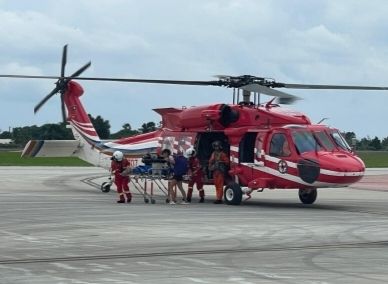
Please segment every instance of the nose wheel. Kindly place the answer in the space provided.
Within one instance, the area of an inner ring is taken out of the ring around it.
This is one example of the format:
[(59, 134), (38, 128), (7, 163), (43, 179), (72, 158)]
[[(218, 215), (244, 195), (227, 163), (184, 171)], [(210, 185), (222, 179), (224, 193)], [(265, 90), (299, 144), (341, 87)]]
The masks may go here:
[(304, 204), (312, 204), (316, 201), (317, 197), (317, 189), (313, 188), (309, 188), (307, 189), (299, 189), (299, 191), (298, 193), (300, 201)]

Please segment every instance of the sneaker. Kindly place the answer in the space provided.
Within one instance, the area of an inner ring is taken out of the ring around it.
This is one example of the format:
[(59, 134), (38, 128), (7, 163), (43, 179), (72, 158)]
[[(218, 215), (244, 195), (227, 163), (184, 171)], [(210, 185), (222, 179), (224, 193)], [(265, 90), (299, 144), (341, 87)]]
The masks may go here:
[(204, 197), (200, 198), (199, 203), (204, 203), (204, 198), (202, 198)]
[(117, 203), (125, 203), (125, 200), (117, 200)]
[(221, 200), (216, 200), (212, 203), (217, 204), (223, 204), (223, 201)]
[(183, 201), (179, 204), (186, 205), (191, 203), (184, 201)]
[(191, 198), (187, 198), (186, 202), (191, 203)]
[(170, 201), (169, 204), (171, 205), (175, 205), (177, 203), (173, 201)]

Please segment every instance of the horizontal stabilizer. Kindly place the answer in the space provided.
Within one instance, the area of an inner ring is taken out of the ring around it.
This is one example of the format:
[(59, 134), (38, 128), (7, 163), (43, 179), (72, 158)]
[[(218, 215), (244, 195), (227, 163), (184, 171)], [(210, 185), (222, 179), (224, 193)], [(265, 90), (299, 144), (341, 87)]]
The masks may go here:
[(64, 157), (77, 156), (76, 152), (79, 148), (80, 141), (74, 140), (30, 140), (26, 145), (22, 153), (21, 157)]
[(182, 109), (173, 108), (169, 107), (171, 108), (162, 108), (152, 109), (156, 112), (162, 116), (166, 115), (164, 114), (178, 113), (182, 112)]

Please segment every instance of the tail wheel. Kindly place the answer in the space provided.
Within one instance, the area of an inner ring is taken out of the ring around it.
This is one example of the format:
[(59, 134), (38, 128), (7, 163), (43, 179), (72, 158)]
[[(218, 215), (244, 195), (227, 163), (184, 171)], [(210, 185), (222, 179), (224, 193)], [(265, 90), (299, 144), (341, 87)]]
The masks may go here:
[(111, 184), (108, 182), (103, 182), (101, 185), (101, 191), (105, 193), (108, 193), (110, 190)]
[(240, 205), (240, 204), (242, 200), (242, 191), (240, 186), (236, 183), (230, 183), (225, 187), (224, 194), (224, 199), (226, 203), (226, 204), (231, 205)]
[(309, 188), (311, 189), (299, 189), (299, 193), (298, 193), (300, 201), (304, 204), (312, 204), (316, 201), (317, 197), (317, 189), (313, 188)]

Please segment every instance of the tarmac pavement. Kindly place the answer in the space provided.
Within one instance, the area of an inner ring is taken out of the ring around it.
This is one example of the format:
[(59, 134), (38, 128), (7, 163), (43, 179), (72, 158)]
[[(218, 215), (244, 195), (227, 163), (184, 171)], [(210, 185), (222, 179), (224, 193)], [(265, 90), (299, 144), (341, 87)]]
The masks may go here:
[(198, 203), (197, 193), (194, 189), (193, 202), (189, 205), (167, 205), (162, 191), (156, 190), (156, 204), (145, 204), (142, 195), (131, 185), (134, 198), (132, 204), (116, 204), (116, 192), (102, 193), (95, 185), (101, 183), (107, 175), (105, 171), (97, 168), (43, 167), (0, 167), (0, 283), (225, 283), (388, 283), (388, 169), (368, 170), (367, 175), (361, 182), (349, 188), (318, 190), (318, 199), (314, 205), (304, 205), (299, 202), (296, 190), (266, 190), (261, 193), (252, 193), (253, 198), (240, 206), (214, 205), (214, 190), (211, 186), (206, 189), (207, 201), (203, 204)]

